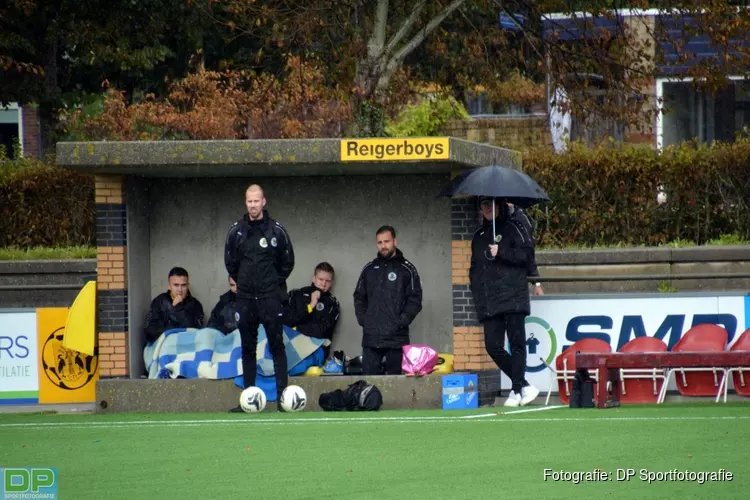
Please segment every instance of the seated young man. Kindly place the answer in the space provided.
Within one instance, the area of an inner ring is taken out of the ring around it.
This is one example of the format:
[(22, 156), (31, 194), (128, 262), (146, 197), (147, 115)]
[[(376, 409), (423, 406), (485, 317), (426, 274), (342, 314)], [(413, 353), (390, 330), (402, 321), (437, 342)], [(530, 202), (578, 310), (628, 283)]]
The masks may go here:
[[(311, 285), (298, 289), (293, 290), (289, 292), (289, 300), (285, 308), (285, 324), (310, 337), (332, 340), (334, 332), (340, 313), (340, 307), (338, 301), (331, 292), (334, 280), (334, 269), (328, 262), (322, 262), (315, 267)], [(327, 358), (330, 347), (330, 343), (325, 349), (325, 357)]]
[(147, 343), (154, 343), (164, 331), (174, 328), (203, 328), (204, 316), (202, 304), (190, 294), (188, 273), (183, 267), (173, 267), (168, 274), (168, 290), (154, 298), (151, 303), (150, 308), (145, 320), (144, 331)]
[(235, 281), (230, 277), (228, 278), (229, 290), (221, 296), (218, 302), (212, 311), (208, 322), (206, 326), (220, 331), (226, 335), (232, 332), (238, 328), (237, 323), (237, 309), (236, 305), (237, 291), (237, 286)]

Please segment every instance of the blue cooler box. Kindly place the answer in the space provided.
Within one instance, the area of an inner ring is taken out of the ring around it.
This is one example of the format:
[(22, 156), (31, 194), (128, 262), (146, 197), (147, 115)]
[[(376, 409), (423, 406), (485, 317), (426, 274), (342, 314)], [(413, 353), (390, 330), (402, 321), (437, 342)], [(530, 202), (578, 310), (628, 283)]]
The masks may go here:
[(474, 374), (452, 374), (452, 375), (442, 375), (442, 409), (473, 409), (478, 408), (478, 377)]

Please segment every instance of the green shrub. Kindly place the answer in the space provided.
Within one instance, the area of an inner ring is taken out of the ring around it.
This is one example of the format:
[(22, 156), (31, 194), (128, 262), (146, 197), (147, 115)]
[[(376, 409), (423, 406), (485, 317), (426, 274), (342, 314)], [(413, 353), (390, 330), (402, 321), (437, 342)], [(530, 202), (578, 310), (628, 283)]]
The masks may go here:
[(6, 158), (0, 158), (0, 247), (17, 247), (26, 248), (38, 246), (54, 247), (83, 246), (94, 245), (96, 232), (95, 220), (93, 176), (65, 170), (52, 164), (32, 159), (22, 159), (11, 161)]
[[(554, 246), (581, 245), (594, 246), (619, 244), (636, 245), (658, 245), (673, 241), (687, 241), (699, 244), (721, 240), (722, 235), (733, 234), (733, 242), (750, 240), (750, 214), (747, 209), (750, 198), (750, 139), (740, 139), (732, 144), (716, 143), (709, 146), (687, 143), (665, 149), (661, 154), (651, 149), (627, 145), (616, 147), (605, 145), (592, 149), (573, 143), (566, 154), (557, 154), (549, 148), (537, 148), (524, 152), (524, 168), (546, 191), (553, 201), (531, 210), (537, 222), (537, 233), (540, 245)], [(666, 195), (666, 203), (657, 203), (657, 195), (662, 188)]]
[(385, 130), (390, 136), (399, 137), (423, 137), (439, 135), (440, 129), (451, 119), (468, 119), (469, 115), (464, 106), (453, 97), (427, 97), (422, 99), (418, 103), (409, 105), (399, 114), (397, 118), (386, 125)]

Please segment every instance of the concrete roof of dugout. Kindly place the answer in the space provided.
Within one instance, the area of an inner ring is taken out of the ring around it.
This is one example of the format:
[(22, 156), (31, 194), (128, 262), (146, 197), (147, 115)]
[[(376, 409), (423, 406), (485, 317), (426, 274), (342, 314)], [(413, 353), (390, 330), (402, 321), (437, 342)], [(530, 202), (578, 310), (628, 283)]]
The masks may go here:
[[(516, 168), (521, 167), (521, 154), (517, 151), (450, 137), (427, 137), (429, 138), (316, 139), (169, 141), (104, 142), (61, 142), (57, 144), (57, 163), (64, 168), (95, 174), (116, 174), (152, 177), (230, 177), (259, 176), (360, 175), (395, 174), (428, 174), (449, 173), (454, 168), (471, 168), (494, 164)], [(400, 144), (444, 144), (449, 148), (440, 158), (360, 159), (342, 159), (343, 152), (353, 140), (359, 145), (370, 145), (374, 142), (392, 144), (391, 152)]]

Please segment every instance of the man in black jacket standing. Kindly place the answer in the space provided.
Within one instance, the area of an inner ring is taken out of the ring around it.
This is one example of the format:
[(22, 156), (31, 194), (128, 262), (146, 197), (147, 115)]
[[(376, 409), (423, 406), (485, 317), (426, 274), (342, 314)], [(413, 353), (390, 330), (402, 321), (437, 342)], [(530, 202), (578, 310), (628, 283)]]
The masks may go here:
[[(530, 314), (530, 302), (527, 279), (528, 264), (533, 246), (530, 235), (522, 223), (511, 216), (509, 208), (503, 200), (495, 200), (493, 213), (493, 198), (483, 197), (479, 200), (484, 223), (474, 234), (471, 245), (470, 285), (479, 321), (483, 324), (486, 350), (495, 363), (511, 380), (512, 388), (505, 406), (520, 406), (528, 404), (538, 396), (539, 391), (525, 380), (526, 352), (525, 318)], [(506, 331), (512, 354), (506, 351), (504, 345)], [(495, 222), (495, 234), (493, 239), (493, 218)]]
[[(287, 290), (286, 281), (293, 270), (295, 261), (292, 243), (288, 234), (281, 224), (271, 218), (265, 208), (266, 200), (262, 188), (254, 184), (246, 189), (245, 202), (248, 213), (231, 227), (227, 235), (225, 245), (225, 265), (229, 275), (237, 283), (237, 311), (239, 315), (238, 324), (242, 347), (243, 380), (245, 388), (255, 386), (257, 365), (256, 354), (259, 324), (264, 326), (273, 358), (274, 369), (279, 397), (288, 384), (287, 362), (283, 337), (283, 304), (286, 300)], [(243, 412), (238, 405), (232, 412)]]
[(401, 374), (402, 346), (409, 344), (409, 327), (422, 308), (422, 289), (418, 272), (412, 263), (405, 259), (402, 253), (397, 247), (396, 231), (390, 226), (383, 226), (376, 231), (378, 256), (364, 267), (358, 280), (354, 294), (354, 303), (357, 320), (363, 331), (362, 345), (363, 349), (362, 365), (364, 375), (374, 375), (383, 374), (382, 363), (385, 357), (385, 374)]

